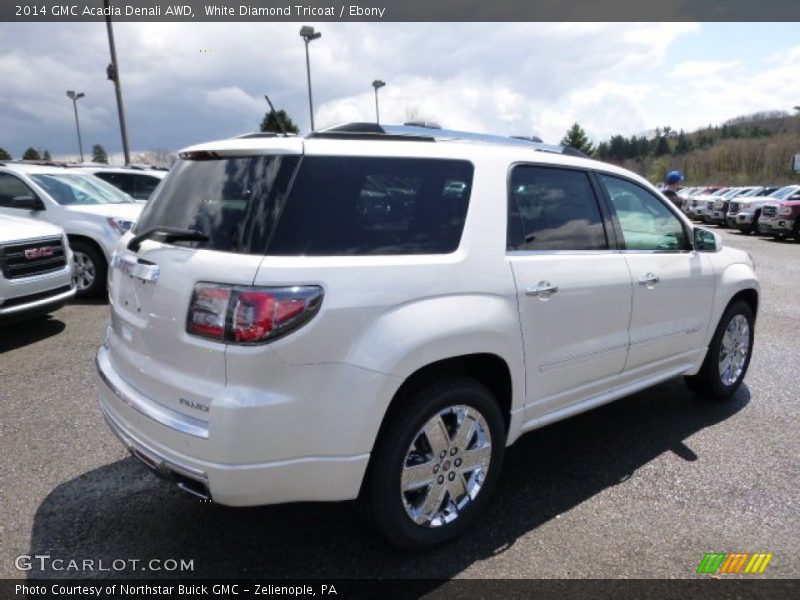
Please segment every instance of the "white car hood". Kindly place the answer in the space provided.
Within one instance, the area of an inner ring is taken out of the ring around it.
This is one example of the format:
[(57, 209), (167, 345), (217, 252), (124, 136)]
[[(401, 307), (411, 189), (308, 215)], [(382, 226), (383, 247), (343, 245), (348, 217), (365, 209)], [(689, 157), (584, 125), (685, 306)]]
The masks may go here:
[(65, 206), (66, 209), (73, 211), (86, 213), (106, 217), (115, 217), (132, 221), (136, 221), (144, 205), (137, 203), (126, 203), (112, 204), (81, 205)]
[(32, 219), (6, 215), (0, 215), (0, 243), (5, 243), (45, 237), (58, 236), (62, 236), (64, 232), (60, 227), (49, 223)]

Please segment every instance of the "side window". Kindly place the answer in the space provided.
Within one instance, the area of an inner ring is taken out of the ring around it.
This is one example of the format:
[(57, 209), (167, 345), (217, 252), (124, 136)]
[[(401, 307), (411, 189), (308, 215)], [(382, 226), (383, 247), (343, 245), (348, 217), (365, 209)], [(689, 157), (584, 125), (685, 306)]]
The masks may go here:
[(607, 190), (612, 204), (617, 214), (621, 227), (626, 249), (635, 250), (660, 250), (664, 251), (688, 249), (688, 242), (685, 231), (680, 220), (655, 196), (643, 188), (629, 181), (612, 176), (600, 175), (600, 179)]
[(595, 250), (608, 248), (600, 211), (587, 174), (576, 170), (527, 166), (522, 165), (513, 168), (510, 184), (507, 239), (507, 250)]
[(15, 176), (5, 173), (0, 173), (0, 207), (12, 207), (12, 202), (14, 198), (21, 196), (27, 196), (36, 195), (28, 186)]
[(131, 194), (134, 198), (147, 200), (160, 182), (160, 179), (147, 175), (139, 175), (135, 177), (135, 186), (134, 190)]

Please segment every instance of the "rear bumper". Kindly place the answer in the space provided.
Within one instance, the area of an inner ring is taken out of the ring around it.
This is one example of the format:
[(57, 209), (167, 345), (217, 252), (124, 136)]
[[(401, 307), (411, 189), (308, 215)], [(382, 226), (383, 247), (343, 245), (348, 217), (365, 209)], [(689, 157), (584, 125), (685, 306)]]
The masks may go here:
[[(336, 501), (357, 498), (369, 458), (369, 453), (342, 456), (314, 455), (315, 448), (310, 446), (308, 455), (275, 459), (284, 449), (267, 445), (271, 456), (264, 456), (263, 462), (238, 461), (230, 449), (248, 443), (248, 437), (254, 429), (260, 432), (259, 440), (251, 440), (254, 444), (277, 438), (275, 431), (292, 426), (259, 406), (241, 405), (232, 416), (229, 412), (215, 422), (213, 404), (205, 433), (195, 420), (170, 410), (152, 399), (145, 397), (124, 382), (114, 369), (107, 349), (101, 346), (96, 361), (98, 374), (96, 380), (100, 408), (111, 429), (128, 449), (161, 476), (172, 480), (185, 490), (222, 504), (233, 506), (249, 506), (299, 501)], [(337, 437), (350, 434), (345, 419), (342, 431), (330, 427), (329, 439), (322, 441), (334, 448)], [(295, 435), (299, 437), (305, 432), (296, 430)], [(304, 415), (311, 422), (315, 415)]]

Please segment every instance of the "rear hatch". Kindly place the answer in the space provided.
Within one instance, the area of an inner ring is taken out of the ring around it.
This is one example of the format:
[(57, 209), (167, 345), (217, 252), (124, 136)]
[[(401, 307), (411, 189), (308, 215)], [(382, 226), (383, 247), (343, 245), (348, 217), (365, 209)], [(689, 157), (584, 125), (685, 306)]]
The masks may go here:
[[(270, 140), (270, 148), (257, 147), (263, 140), (231, 140), (232, 149), (211, 152), (200, 147), (184, 153), (142, 213), (134, 232), (125, 236), (118, 247), (110, 274), (109, 294), (111, 303), (112, 329), (108, 339), (110, 358), (115, 369), (126, 382), (145, 396), (168, 408), (193, 418), (207, 421), (212, 402), (225, 385), (225, 344), (187, 333), (187, 317), (195, 285), (200, 282), (240, 285), (251, 285), (261, 262), (269, 235), (302, 151), (302, 141), (298, 139)], [(207, 236), (206, 240), (184, 240), (155, 231), (137, 247), (130, 241), (144, 232), (166, 227), (193, 230)]]

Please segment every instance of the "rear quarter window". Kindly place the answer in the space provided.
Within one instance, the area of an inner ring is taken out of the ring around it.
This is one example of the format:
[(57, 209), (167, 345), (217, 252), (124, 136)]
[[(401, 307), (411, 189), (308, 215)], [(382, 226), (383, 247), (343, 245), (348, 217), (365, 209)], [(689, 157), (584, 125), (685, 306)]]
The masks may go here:
[(441, 254), (454, 252), (459, 245), (467, 213), (473, 177), (473, 166), (469, 161), (413, 158), (307, 156), (302, 159), (295, 181), (281, 214), (267, 250), (270, 255), (344, 256), (349, 255)]

